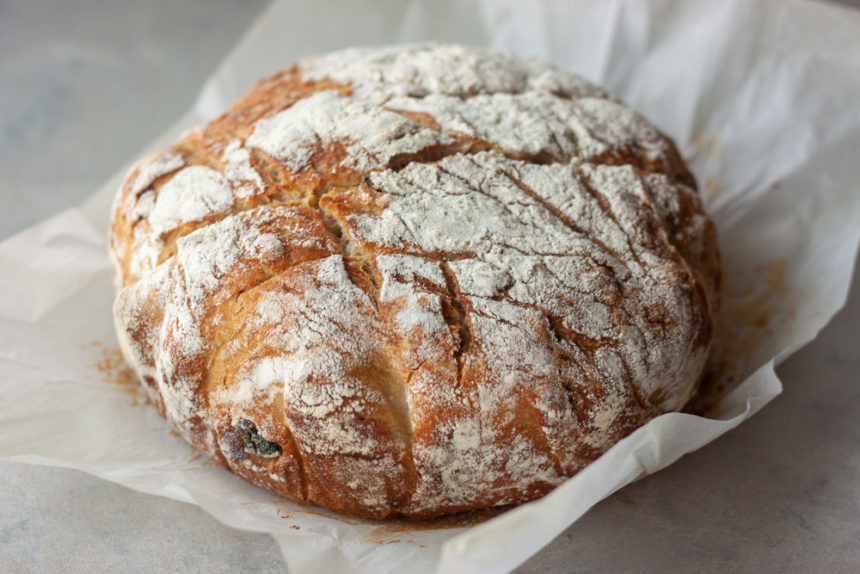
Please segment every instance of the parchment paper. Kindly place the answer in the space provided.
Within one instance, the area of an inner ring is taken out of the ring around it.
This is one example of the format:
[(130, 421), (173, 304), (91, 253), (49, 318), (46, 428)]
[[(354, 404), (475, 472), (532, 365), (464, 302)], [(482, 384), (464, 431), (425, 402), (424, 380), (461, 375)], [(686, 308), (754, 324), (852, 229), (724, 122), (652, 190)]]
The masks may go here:
[(678, 413), (661, 416), (628, 437), (584, 471), (542, 499), (487, 520), (487, 516), (458, 518), (427, 525), (366, 522), (291, 503), (250, 485), (214, 465), (179, 439), (146, 403), (117, 351), (110, 314), (113, 292), (105, 239), (109, 205), (126, 169), (119, 172), (79, 208), (67, 211), (0, 243), (0, 460), (70, 467), (143, 491), (196, 504), (233, 527), (273, 533), (293, 572), (502, 572), (513, 569), (603, 498), (641, 476), (659, 470), (741, 423), (782, 391), (773, 366), (814, 337), (844, 303), (860, 236), (860, 19), (851, 11), (819, 4), (781, 1), (509, 1), (330, 1), (279, 1), (270, 6), (206, 85), (193, 109), (151, 147), (167, 143), (185, 128), (213, 117), (250, 88), (255, 80), (303, 56), (348, 46), (438, 40), (487, 45), (545, 58), (605, 86), (651, 119), (676, 141), (698, 178), (704, 199), (717, 224), (725, 265), (724, 291), (712, 387), (726, 394), (703, 417)]

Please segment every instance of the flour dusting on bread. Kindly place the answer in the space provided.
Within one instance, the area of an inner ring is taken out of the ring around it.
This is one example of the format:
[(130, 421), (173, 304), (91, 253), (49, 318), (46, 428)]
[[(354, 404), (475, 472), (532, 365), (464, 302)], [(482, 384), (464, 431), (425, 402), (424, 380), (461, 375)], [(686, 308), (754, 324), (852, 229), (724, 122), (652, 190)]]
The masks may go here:
[(264, 81), (222, 117), (187, 135), (131, 172), (114, 207), (111, 247), (120, 287), (114, 313), (124, 353), (167, 418), (190, 441), (237, 474), (283, 494), (338, 510), (378, 517), (400, 515), (418, 518), (525, 501), (545, 494), (651, 418), (682, 407), (695, 392), (709, 350), (720, 279), (714, 227), (703, 212), (693, 181), (671, 142), (641, 116), (586, 80), (534, 60), (483, 49), (433, 45), (349, 50), (307, 60)]

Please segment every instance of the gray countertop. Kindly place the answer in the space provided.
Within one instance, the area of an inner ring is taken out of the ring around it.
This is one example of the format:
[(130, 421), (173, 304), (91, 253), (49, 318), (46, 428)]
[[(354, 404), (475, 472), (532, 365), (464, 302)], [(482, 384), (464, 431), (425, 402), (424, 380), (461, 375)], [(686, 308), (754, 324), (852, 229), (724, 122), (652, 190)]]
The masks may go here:
[[(521, 568), (520, 572), (860, 572), (860, 273), (855, 273), (849, 303), (817, 339), (778, 368), (786, 392), (744, 425), (663, 471), (637, 482), (602, 502)], [(82, 200), (190, 106), (202, 82), (267, 3), (262, 0), (129, 1), (59, 0), (0, 2), (0, 240)], [(230, 529), (191, 505), (134, 492), (71, 470), (0, 462), (0, 572), (174, 571), (239, 572), (285, 571), (285, 563), (270, 536)]]

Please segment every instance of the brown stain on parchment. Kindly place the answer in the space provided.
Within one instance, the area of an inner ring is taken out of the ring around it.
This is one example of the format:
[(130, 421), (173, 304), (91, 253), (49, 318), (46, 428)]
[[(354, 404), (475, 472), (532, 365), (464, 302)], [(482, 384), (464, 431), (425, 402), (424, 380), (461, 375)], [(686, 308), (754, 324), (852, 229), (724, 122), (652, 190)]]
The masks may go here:
[(709, 160), (717, 160), (721, 154), (724, 148), (724, 142), (717, 136), (700, 135), (695, 137), (692, 143), (693, 152), (693, 157), (701, 156)]
[(203, 453), (198, 452), (187, 459), (186, 464), (189, 466), (180, 466), (148, 467), (152, 470), (161, 471), (198, 471), (205, 467), (213, 466), (218, 467), (219, 465), (207, 456), (204, 457)]
[[(95, 362), (88, 365), (99, 373), (99, 378), (101, 382), (117, 387), (131, 397), (130, 406), (135, 406), (153, 403), (141, 385), (135, 374), (125, 361), (121, 351), (117, 348), (112, 348), (97, 340), (80, 345), (83, 350), (98, 349), (101, 357)], [(218, 464), (207, 457), (202, 460), (203, 453), (195, 453), (185, 463), (189, 466), (166, 467), (149, 467), (153, 470), (159, 470), (172, 471), (176, 470), (187, 471), (196, 471), (206, 466), (212, 466)], [(169, 429), (170, 433), (177, 437), (181, 437), (175, 430)], [(163, 428), (155, 427), (153, 431), (164, 432)]]
[(99, 349), (101, 358), (88, 366), (98, 372), (100, 381), (107, 384), (115, 386), (131, 397), (131, 406), (150, 403), (150, 399), (143, 390), (134, 373), (125, 361), (120, 350), (105, 345), (100, 341), (93, 341), (81, 346), (83, 350), (94, 348)]
[[(692, 152), (686, 159), (689, 163), (700, 161), (703, 165), (703, 170), (713, 166), (718, 161), (724, 150), (724, 142), (717, 136), (699, 135), (691, 142)], [(712, 204), (715, 199), (726, 192), (727, 188), (717, 177), (714, 173), (708, 172), (702, 179), (702, 200), (707, 205)]]
[[(780, 258), (756, 265), (743, 261), (745, 254), (743, 250), (736, 250), (734, 264), (727, 253), (723, 253), (723, 277), (720, 309), (716, 317), (713, 348), (700, 384), (699, 393), (685, 406), (684, 411), (706, 416), (716, 411), (722, 398), (741, 383), (755, 369), (765, 362), (759, 354), (763, 343), (774, 337), (775, 329), (786, 329), (788, 324), (797, 314), (802, 295), (786, 278), (787, 262)], [(696, 163), (699, 171), (703, 172), (701, 194), (704, 205), (710, 205), (730, 191), (714, 171), (725, 150), (724, 143), (720, 137), (701, 134), (692, 141), (688, 162)], [(781, 184), (780, 179), (774, 179), (769, 186), (772, 191)]]
[(367, 536), (365, 540), (370, 543), (381, 544), (388, 544), (402, 541), (415, 544), (415, 540), (408, 538), (408, 534), (422, 531), (469, 527), (481, 524), (506, 512), (512, 506), (504, 506), (440, 517), (436, 519), (415, 521), (402, 519), (397, 519), (382, 521), (367, 521), (368, 524), (379, 524)]
[(751, 267), (746, 276), (739, 270), (727, 265), (721, 298), (721, 307), (717, 317), (713, 347), (698, 395), (684, 411), (705, 415), (715, 410), (721, 398), (736, 387), (759, 365), (754, 363), (761, 345), (775, 334), (774, 329), (780, 328), (785, 321), (796, 316), (800, 299), (786, 278), (787, 265), (785, 259), (776, 259), (767, 263)]
[(704, 181), (703, 202), (707, 205), (712, 204), (715, 199), (726, 192), (726, 187), (712, 174), (707, 174)]
[[(498, 507), (446, 516), (435, 519), (425, 520), (392, 519), (376, 520), (333, 512), (284, 497), (278, 497), (265, 502), (269, 504), (288, 504), (293, 508), (281, 508), (276, 511), (280, 518), (289, 520), (310, 514), (340, 521), (355, 526), (373, 526), (374, 528), (365, 536), (364, 541), (371, 544), (387, 544), (400, 543), (417, 544), (421, 548), (425, 547), (409, 535), (422, 531), (469, 527), (483, 523), (509, 510), (511, 506)], [(291, 529), (299, 530), (300, 526), (292, 523)]]
[(207, 456), (202, 453), (198, 452), (197, 453), (188, 458), (186, 462), (187, 466), (159, 467), (149, 467), (153, 470), (182, 471), (198, 471), (205, 467), (213, 466), (216, 467), (220, 467), (217, 463)]

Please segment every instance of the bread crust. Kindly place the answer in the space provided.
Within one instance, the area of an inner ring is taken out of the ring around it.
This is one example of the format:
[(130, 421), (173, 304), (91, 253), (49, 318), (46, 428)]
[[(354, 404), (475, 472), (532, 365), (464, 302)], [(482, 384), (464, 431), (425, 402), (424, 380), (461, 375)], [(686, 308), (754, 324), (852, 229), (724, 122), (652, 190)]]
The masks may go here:
[(116, 197), (109, 244), (118, 288), (113, 313), (122, 350), (159, 409), (181, 435), (224, 467), (260, 486), (298, 500), (361, 516), (424, 518), (535, 499), (585, 467), (619, 440), (660, 413), (679, 409), (694, 395), (709, 351), (719, 290), (720, 263), (714, 226), (703, 211), (692, 177), (670, 139), (612, 97), (574, 75), (506, 54), (445, 44), (342, 52), (305, 61), (263, 80), (226, 113), (134, 166)]

